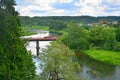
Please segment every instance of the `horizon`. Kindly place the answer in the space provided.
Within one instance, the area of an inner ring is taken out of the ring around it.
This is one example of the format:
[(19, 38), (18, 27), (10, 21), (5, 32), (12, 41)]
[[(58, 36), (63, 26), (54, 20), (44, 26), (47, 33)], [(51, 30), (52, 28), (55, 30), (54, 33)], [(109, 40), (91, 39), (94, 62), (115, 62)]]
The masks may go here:
[(92, 17), (96, 18), (103, 17), (120, 17), (120, 16), (92, 16), (86, 15), (82, 15), (78, 16), (80, 15), (76, 16), (31, 16), (33, 17), (29, 16), (21, 16), (20, 14), (20, 17), (31, 17), (29, 18), (38, 17)]
[(120, 0), (50, 0), (52, 1), (48, 0), (43, 0), (45, 1), (41, 0), (15, 0), (17, 5), (15, 6), (16, 12), (17, 10), (20, 14), (20, 16), (24, 16), (35, 17), (37, 16), (40, 17), (57, 16), (86, 16), (97, 17), (114, 16), (120, 16)]

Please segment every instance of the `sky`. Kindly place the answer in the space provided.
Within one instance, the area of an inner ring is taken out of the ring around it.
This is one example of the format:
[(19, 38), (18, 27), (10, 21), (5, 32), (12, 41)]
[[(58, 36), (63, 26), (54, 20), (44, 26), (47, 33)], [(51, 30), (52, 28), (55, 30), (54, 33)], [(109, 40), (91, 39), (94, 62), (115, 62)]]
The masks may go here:
[(16, 11), (18, 11), (19, 12), (21, 16), (28, 16), (32, 17), (37, 16), (79, 16), (83, 15), (94, 16), (120, 16), (120, 0), (15, 0), (17, 5), (15, 7)]

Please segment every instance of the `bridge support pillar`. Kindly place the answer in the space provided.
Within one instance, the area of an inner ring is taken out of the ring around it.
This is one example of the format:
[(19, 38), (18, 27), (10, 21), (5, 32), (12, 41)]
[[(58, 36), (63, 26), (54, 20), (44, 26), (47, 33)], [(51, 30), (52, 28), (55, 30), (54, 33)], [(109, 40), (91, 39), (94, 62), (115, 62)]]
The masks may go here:
[(38, 57), (39, 55), (39, 51), (40, 47), (39, 46), (39, 41), (36, 41), (36, 52)]

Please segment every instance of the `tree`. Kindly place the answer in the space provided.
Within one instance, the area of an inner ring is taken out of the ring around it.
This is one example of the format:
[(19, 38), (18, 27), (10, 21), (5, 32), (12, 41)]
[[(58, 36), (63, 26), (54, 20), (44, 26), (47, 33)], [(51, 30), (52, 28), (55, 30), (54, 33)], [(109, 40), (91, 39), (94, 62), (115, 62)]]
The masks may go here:
[(81, 69), (80, 68), (77, 62), (74, 61), (75, 57), (74, 59), (75, 53), (74, 55), (73, 51), (69, 50), (69, 48), (63, 44), (62, 43), (54, 42), (51, 46), (47, 46), (49, 47), (45, 50), (42, 50), (44, 51), (40, 54), (41, 66), (42, 70), (43, 70), (41, 74), (40, 75), (40, 79), (45, 80), (76, 80), (75, 72), (77, 69)]
[(64, 30), (62, 29), (66, 28), (66, 23), (61, 21), (51, 21), (49, 27), (50, 30)]
[(120, 21), (118, 21), (118, 25), (117, 23), (115, 29), (116, 27), (116, 37), (117, 41), (119, 41), (120, 43)]
[(24, 45), (24, 42), (20, 40), (21, 33), (20, 26), (20, 22), (18, 17), (18, 13), (15, 11), (14, 7), (15, 3), (14, 0), (0, 0), (0, 79), (3, 80), (33, 80), (35, 76), (35, 67), (33, 62), (32, 61), (32, 57), (30, 53), (28, 53)]
[(92, 46), (97, 46), (101, 48), (101, 49), (112, 50), (114, 49), (116, 42), (116, 36), (115, 29), (111, 27), (108, 27), (110, 26), (105, 27), (101, 25), (97, 25), (97, 26), (92, 27), (89, 32), (90, 40), (89, 38), (90, 44), (94, 45)]
[(42, 26), (49, 26), (51, 24), (51, 20), (54, 25), (54, 22), (58, 21), (57, 22), (59, 21), (64, 22), (68, 22), (75, 21), (77, 23), (85, 23), (89, 24), (93, 23), (97, 23), (102, 20), (105, 20), (110, 22), (119, 21), (120, 21), (120, 16), (114, 16), (102, 17), (98, 17), (84, 16), (55, 16), (41, 17), (32, 17), (32, 18), (24, 16), (20, 16), (20, 17), (22, 21), (22, 25), (27, 26), (27, 25)]
[(62, 42), (71, 48), (69, 49), (74, 49), (76, 51), (80, 51), (82, 49), (88, 49), (88, 41), (87, 40), (88, 36), (87, 35), (88, 31), (84, 29), (84, 28), (79, 26), (78, 24), (72, 22), (67, 25), (67, 29), (68, 35), (65, 37), (64, 38), (62, 41), (64, 41)]
[(116, 31), (116, 40), (120, 42), (120, 28), (117, 28)]

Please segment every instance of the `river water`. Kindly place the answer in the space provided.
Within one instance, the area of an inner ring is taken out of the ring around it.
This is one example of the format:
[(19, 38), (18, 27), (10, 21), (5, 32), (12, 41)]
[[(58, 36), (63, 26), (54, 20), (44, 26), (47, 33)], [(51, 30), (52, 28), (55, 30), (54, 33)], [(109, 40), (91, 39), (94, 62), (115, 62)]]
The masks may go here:
[[(36, 70), (36, 74), (42, 73), (40, 72), (42, 71), (39, 66), (40, 64), (40, 60), (39, 60), (37, 56), (36, 58), (37, 53), (36, 55), (36, 41), (29, 41), (31, 42), (27, 42), (27, 44), (26, 49), (32, 53), (33, 57), (33, 61), (35, 62)], [(39, 31), (39, 33), (34, 35), (29, 36), (25, 36), (22, 38), (32, 38), (30, 37), (35, 38), (42, 38), (50, 35), (49, 32), (50, 31)], [(40, 49), (39, 52), (43, 51), (41, 50), (47, 47), (46, 46), (50, 45), (50, 42), (52, 41), (39, 41), (39, 45)]]
[[(90, 57), (82, 53), (77, 53), (77, 58), (79, 63), (81, 67), (82, 68), (80, 72), (77, 72), (76, 76), (77, 75), (79, 79), (80, 80), (120, 80), (120, 68), (119, 66), (115, 66), (103, 63), (104, 62), (100, 62), (90, 58)], [(33, 41), (29, 42), (28, 43), (28, 44), (26, 48), (27, 48), (27, 50), (31, 51), (33, 55), (36, 55), (36, 42), (31, 42)], [(34, 57), (33, 60), (35, 63), (37, 70), (36, 68), (36, 72), (38, 75), (41, 71), (40, 67), (39, 66), (40, 62), (38, 58), (36, 57)], [(39, 41), (40, 48), (40, 52), (44, 47), (45, 49), (48, 44), (49, 46), (51, 41)], [(50, 32), (45, 32), (47, 33), (40, 33), (35, 35), (27, 36), (28, 37), (42, 37), (51, 35), (48, 33)], [(82, 78), (83, 77), (85, 78)]]
[(82, 69), (80, 73), (79, 71), (77, 74), (77, 76), (82, 76), (87, 78), (87, 80), (120, 80), (120, 67), (119, 66), (115, 66), (108, 64), (102, 63), (104, 62), (97, 61), (93, 59), (92, 59), (88, 56), (82, 53), (77, 53), (77, 58), (80, 65)]

